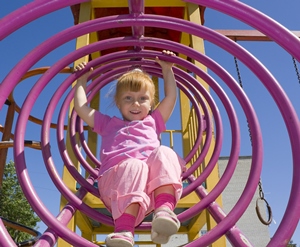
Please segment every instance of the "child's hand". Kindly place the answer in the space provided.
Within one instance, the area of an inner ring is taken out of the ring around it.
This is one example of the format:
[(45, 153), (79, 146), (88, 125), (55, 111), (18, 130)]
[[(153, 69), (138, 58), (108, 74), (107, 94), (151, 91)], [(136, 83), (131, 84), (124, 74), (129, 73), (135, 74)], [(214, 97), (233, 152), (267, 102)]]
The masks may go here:
[[(175, 64), (174, 63), (168, 62), (161, 60), (160, 60), (157, 56), (155, 60), (162, 68), (163, 69), (168, 69), (173, 68), (171, 67)], [(175, 53), (171, 52), (173, 51), (164, 50), (161, 52), (165, 55), (174, 56), (176, 56)]]
[[(88, 78), (91, 74), (93, 70), (92, 66), (89, 71), (81, 76), (82, 77), (78, 78), (78, 81), (85, 82), (87, 82)], [(82, 70), (86, 67), (86, 62), (81, 62), (83, 63), (79, 63), (75, 68), (74, 71), (75, 73)]]

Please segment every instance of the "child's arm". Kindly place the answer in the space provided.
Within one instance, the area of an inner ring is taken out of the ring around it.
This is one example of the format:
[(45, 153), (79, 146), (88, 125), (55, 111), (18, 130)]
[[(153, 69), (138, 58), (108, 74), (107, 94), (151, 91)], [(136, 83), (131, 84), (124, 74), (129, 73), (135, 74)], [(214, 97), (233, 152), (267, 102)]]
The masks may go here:
[[(167, 122), (173, 111), (177, 98), (177, 88), (175, 79), (174, 74), (172, 69), (173, 63), (168, 62), (160, 60), (158, 59), (160, 58), (156, 58), (156, 62), (160, 64), (162, 71), (164, 82), (164, 88), (165, 96), (156, 109), (160, 111), (160, 112), (163, 118), (164, 122)], [(168, 55), (172, 55), (173, 57), (174, 53), (173, 52), (167, 51), (164, 50), (163, 53)]]
[[(74, 102), (74, 106), (75, 110), (80, 117), (91, 127), (93, 128), (94, 126), (94, 119), (95, 109), (90, 108), (87, 104), (87, 98), (85, 90), (88, 77), (91, 73), (93, 69), (91, 67), (91, 70), (87, 73), (86, 73), (78, 79), (75, 88)], [(79, 71), (85, 68), (86, 64), (85, 61), (84, 63), (80, 63), (77, 67), (76, 65), (75, 71)]]

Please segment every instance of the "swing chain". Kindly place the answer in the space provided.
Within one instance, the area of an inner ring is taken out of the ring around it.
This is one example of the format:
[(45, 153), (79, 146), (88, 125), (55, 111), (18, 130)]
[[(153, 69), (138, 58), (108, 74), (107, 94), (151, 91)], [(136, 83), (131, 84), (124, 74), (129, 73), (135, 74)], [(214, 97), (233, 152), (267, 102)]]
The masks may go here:
[(300, 75), (299, 71), (296, 61), (297, 60), (293, 57), (292, 56), (293, 64), (295, 69), (299, 84), (300, 84)]
[[(256, 203), (256, 212), (258, 217), (262, 224), (266, 225), (270, 225), (272, 221), (273, 216), (272, 215), (272, 210), (269, 204), (265, 198), (264, 197), (264, 192), (263, 192), (261, 180), (260, 180), (258, 184), (259, 194), (259, 198), (257, 198)], [(259, 206), (259, 201), (264, 201), (265, 205), (266, 204), (268, 216), (268, 219), (266, 220), (262, 217)], [(240, 87), (243, 88), (243, 85), (241, 77), (240, 70), (238, 65), (238, 61), (236, 57), (234, 57), (235, 67), (236, 65), (236, 70)], [(248, 120), (247, 119), (247, 123), (250, 140), (251, 145), (252, 147), (252, 138), (251, 131)], [(294, 62), (297, 73), (298, 78), (300, 84), (300, 74), (297, 67), (296, 68), (296, 63)]]
[(262, 200), (266, 199), (264, 197), (264, 193), (262, 188), (262, 184), (260, 180), (258, 184), (259, 188), (259, 196), (261, 200)]
[[(240, 71), (237, 58), (234, 55), (234, 59), (237, 75), (240, 87), (243, 89), (243, 85)], [(251, 131), (248, 120), (247, 119), (247, 124), (249, 135), (251, 145), (252, 147), (252, 138)]]
[(238, 78), (239, 84), (241, 87), (242, 89), (243, 87), (243, 86), (240, 72), (237, 59), (234, 55), (234, 60), (236, 68)]

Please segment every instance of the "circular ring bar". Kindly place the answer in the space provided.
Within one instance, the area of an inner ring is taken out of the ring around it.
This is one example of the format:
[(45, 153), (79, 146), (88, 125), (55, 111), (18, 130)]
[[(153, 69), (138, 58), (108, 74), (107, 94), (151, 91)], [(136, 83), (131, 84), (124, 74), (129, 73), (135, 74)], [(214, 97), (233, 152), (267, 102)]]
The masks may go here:
[(98, 48), (97, 47), (97, 49), (98, 49)]
[(70, 0), (67, 2), (56, 0), (39, 0), (30, 3), (18, 9), (1, 19), (2, 31), (0, 35), (0, 40), (1, 40), (8, 36), (15, 31), (25, 25), (45, 15), (60, 9), (77, 4), (85, 2), (88, 2), (88, 0)]
[[(105, 83), (103, 84), (106, 84), (107, 80), (106, 81), (104, 76), (106, 75), (102, 75), (101, 77), (101, 81), (104, 81), (105, 79)], [(98, 86), (95, 90), (93, 87), (93, 91), (96, 92), (100, 89), (99, 88)], [(97, 82), (96, 80), (94, 84), (98, 84), (98, 80)], [(74, 137), (74, 133), (73, 133), (70, 135)], [(143, 57), (145, 53), (142, 53), (142, 55)], [(108, 79), (108, 81), (110, 81), (113, 79)], [(141, 56), (141, 54), (138, 54), (138, 56)], [(121, 64), (125, 63), (123, 62), (119, 63)], [(112, 75), (114, 76), (115, 74), (114, 75), (115, 71)], [(98, 73), (99, 73), (99, 71), (95, 72)], [(198, 136), (201, 136), (199, 133)], [(134, 63), (136, 62), (132, 62), (130, 63)], [(145, 66), (142, 68), (146, 68)], [(196, 145), (199, 146), (199, 145), (200, 144)], [(102, 69), (105, 70), (107, 69)], [(73, 129), (75, 128), (70, 128)], [(135, 56), (137, 56), (136, 54)], [(146, 63), (148, 63), (147, 61)], [(93, 96), (92, 94), (91, 96)], [(62, 133), (61, 134), (62, 136)]]
[[(106, 83), (105, 79), (102, 77), (101, 76), (101, 81), (104, 85)], [(94, 88), (93, 92), (97, 92), (99, 89), (100, 88), (95, 89), (94, 87), (93, 90)], [(113, 71), (113, 74), (117, 74), (115, 73), (119, 74), (115, 71)], [(95, 81), (92, 83), (96, 84), (99, 82)], [(144, 66), (143, 69), (145, 68)], [(96, 71), (95, 72), (96, 74)], [(88, 89), (87, 90), (88, 92)]]
[[(146, 53), (140, 52), (137, 54), (133, 56), (144, 57)], [(128, 54), (128, 52), (125, 54), (124, 54), (127, 58), (127, 56), (129, 57), (132, 55)], [(195, 146), (197, 149), (197, 146), (199, 146), (200, 141), (198, 141), (198, 145), (194, 144), (196, 145)], [(118, 57), (117, 55), (113, 55), (113, 56), (116, 60), (116, 57)], [(98, 87), (96, 90), (93, 91), (96, 92), (100, 89)], [(198, 135), (200, 138), (197, 139), (201, 139), (201, 135), (199, 134)], [(101, 76), (101, 80), (103, 80), (103, 78), (105, 77)], [(100, 73), (99, 70), (98, 72), (94, 72), (96, 73)], [(107, 69), (102, 69), (105, 70)], [(99, 82), (94, 82), (97, 83)], [(93, 96), (92, 94), (91, 96)]]
[[(102, 75), (101, 78), (102, 82), (104, 79)], [(96, 91), (95, 89), (94, 92), (97, 92), (98, 91), (98, 87)], [(142, 68), (145, 69), (145, 67)], [(71, 135), (74, 136), (74, 135), (75, 134)], [(96, 81), (95, 83), (97, 83)], [(73, 129), (72, 127), (71, 129)], [(139, 53), (139, 55), (140, 55), (140, 54)], [(114, 71), (114, 73), (115, 73), (115, 72)], [(207, 113), (208, 115), (208, 112)], [(73, 146), (74, 146), (74, 145), (73, 144)]]
[[(98, 86), (95, 90), (93, 87), (93, 92), (97, 92), (99, 89), (99, 88)], [(95, 75), (97, 73), (99, 73), (99, 71), (95, 71)], [(100, 81), (103, 81), (103, 77), (99, 78), (102, 80)], [(93, 82), (96, 84), (99, 82), (97, 81)], [(198, 82), (196, 81), (195, 81), (196, 83)], [(203, 153), (205, 153), (204, 151)], [(143, 55), (144, 57), (144, 54)], [(137, 56), (137, 55), (136, 54), (136, 56)], [(155, 56), (154, 55), (154, 57), (155, 57)], [(122, 61), (122, 63), (123, 63), (123, 62)], [(114, 71), (114, 73), (115, 73), (115, 72)], [(88, 90), (88, 89), (87, 88), (87, 90)], [(209, 134), (208, 135), (209, 137)], [(199, 135), (198, 134), (198, 136), (199, 136)]]
[[(29, 71), (24, 75), (19, 83), (20, 83), (24, 80), (36, 75), (45, 73), (50, 67), (44, 67), (35, 69)], [(15, 111), (19, 113), (20, 112), (20, 108), (18, 104), (16, 102), (13, 96), (13, 91), (12, 91), (8, 98), (10, 101), (15, 102)], [(42, 120), (31, 115), (30, 114), (29, 119), (30, 121), (37, 124), (42, 125)], [(61, 73), (70, 73), (72, 72), (72, 68), (68, 67), (64, 67), (60, 72)], [(57, 126), (55, 123), (51, 123), (51, 128), (57, 128)], [(69, 126), (64, 126), (65, 130), (67, 130), (67, 127)]]

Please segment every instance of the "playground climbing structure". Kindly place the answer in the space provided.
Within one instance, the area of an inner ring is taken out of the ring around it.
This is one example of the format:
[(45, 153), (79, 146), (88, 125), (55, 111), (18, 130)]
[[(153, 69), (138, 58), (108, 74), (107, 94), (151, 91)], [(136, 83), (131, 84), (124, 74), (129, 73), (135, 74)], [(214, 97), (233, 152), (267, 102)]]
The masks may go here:
[[(164, 49), (172, 50), (179, 55), (167, 59), (178, 65), (174, 70), (179, 91), (180, 128), (168, 130), (165, 134), (171, 147), (176, 145), (174, 135), (179, 133), (182, 150), (188, 169), (183, 175), (184, 188), (183, 195), (175, 211), (182, 224), (178, 234), (188, 234), (188, 243), (184, 246), (226, 246), (225, 238), (229, 239), (233, 246), (252, 246), (249, 240), (235, 225), (246, 209), (254, 195), (260, 180), (262, 165), (262, 138), (259, 122), (251, 103), (237, 81), (219, 64), (204, 54), (204, 40), (212, 43), (233, 55), (253, 72), (270, 93), (280, 110), (290, 138), (293, 157), (293, 173), (299, 175), (299, 165), (300, 130), (298, 117), (292, 105), (275, 79), (262, 64), (234, 41), (240, 38), (253, 39), (257, 37), (274, 41), (280, 45), (298, 61), (300, 61), (300, 44), (297, 36), (260, 12), (238, 1), (196, 0), (183, 1), (175, 0), (151, 0), (147, 1), (137, 0), (120, 1), (80, 0), (61, 1), (51, 0), (36, 0), (1, 19), (2, 31), (0, 35), (0, 41), (23, 26), (51, 12), (70, 6), (74, 17), (75, 25), (58, 33), (42, 43), (21, 60), (0, 84), (0, 101), (1, 113), (8, 104), (7, 119), (2, 129), (1, 151), (13, 146), (17, 173), (21, 185), (30, 204), (48, 228), (36, 242), (37, 246), (53, 246), (57, 241), (59, 247), (76, 246), (97, 247), (96, 235), (113, 232), (113, 220), (99, 199), (95, 181), (98, 168), (101, 164), (96, 157), (99, 140), (77, 117), (73, 109), (72, 101), (74, 94), (73, 86), (80, 73), (74, 74), (69, 66), (72, 62), (74, 66), (83, 61), (95, 68), (87, 88), (90, 104), (97, 109), (104, 100), (99, 93), (104, 87), (133, 66), (139, 66), (153, 76), (157, 82), (158, 95), (162, 93), (159, 87), (160, 71), (154, 59)], [(248, 179), (240, 198), (230, 212), (226, 213), (222, 210), (222, 192), (229, 182), (236, 167), (239, 157), (240, 135), (236, 112), (226, 94), (214, 78), (208, 74), (207, 69), (211, 70), (222, 79), (230, 89), (239, 103), (246, 117), (251, 135), (252, 149), (252, 160)], [(61, 194), (60, 212), (57, 217), (53, 216), (42, 203), (30, 181), (30, 175), (27, 170), (24, 146), (40, 149), (50, 177)], [(295, 209), (300, 202), (300, 179), (293, 175), (291, 194), (284, 217), (268, 246), (286, 246), (286, 240), (291, 238), (299, 219), (299, 210)], [(249, 34), (218, 32), (204, 26), (205, 8), (211, 8), (240, 20), (257, 30)], [(209, 90), (214, 92), (226, 110), (230, 124), (232, 142), (230, 156), (224, 174), (219, 178), (218, 165), (223, 139), (223, 124), (217, 105)], [(42, 120), (31, 116), (30, 112), (38, 96), (53, 77), (60, 73), (71, 73), (55, 90)], [(51, 51), (76, 38), (76, 49), (58, 60), (53, 66), (32, 71), (30, 68)], [(42, 74), (20, 107), (16, 106), (12, 93), (19, 82), (36, 73)], [(57, 145), (64, 165), (62, 178), (57, 172), (51, 149), (50, 128), (56, 129)], [(41, 139), (33, 141), (25, 140), (24, 134), (28, 120), (41, 125)], [(3, 223), (0, 219), (0, 246), (16, 246), (6, 231)], [(136, 229), (137, 233), (150, 234), (151, 219), (147, 219)], [(57, 123), (51, 122), (58, 101), (63, 98), (63, 103), (59, 110)], [(19, 113), (16, 122), (16, 127), (13, 131), (11, 121), (16, 108)], [(209, 233), (199, 237), (199, 231), (206, 225)], [(1, 169), (5, 164), (5, 151), (2, 152)], [(81, 231), (81, 237), (74, 232), (77, 226)], [(64, 123), (68, 115), (68, 126)]]

